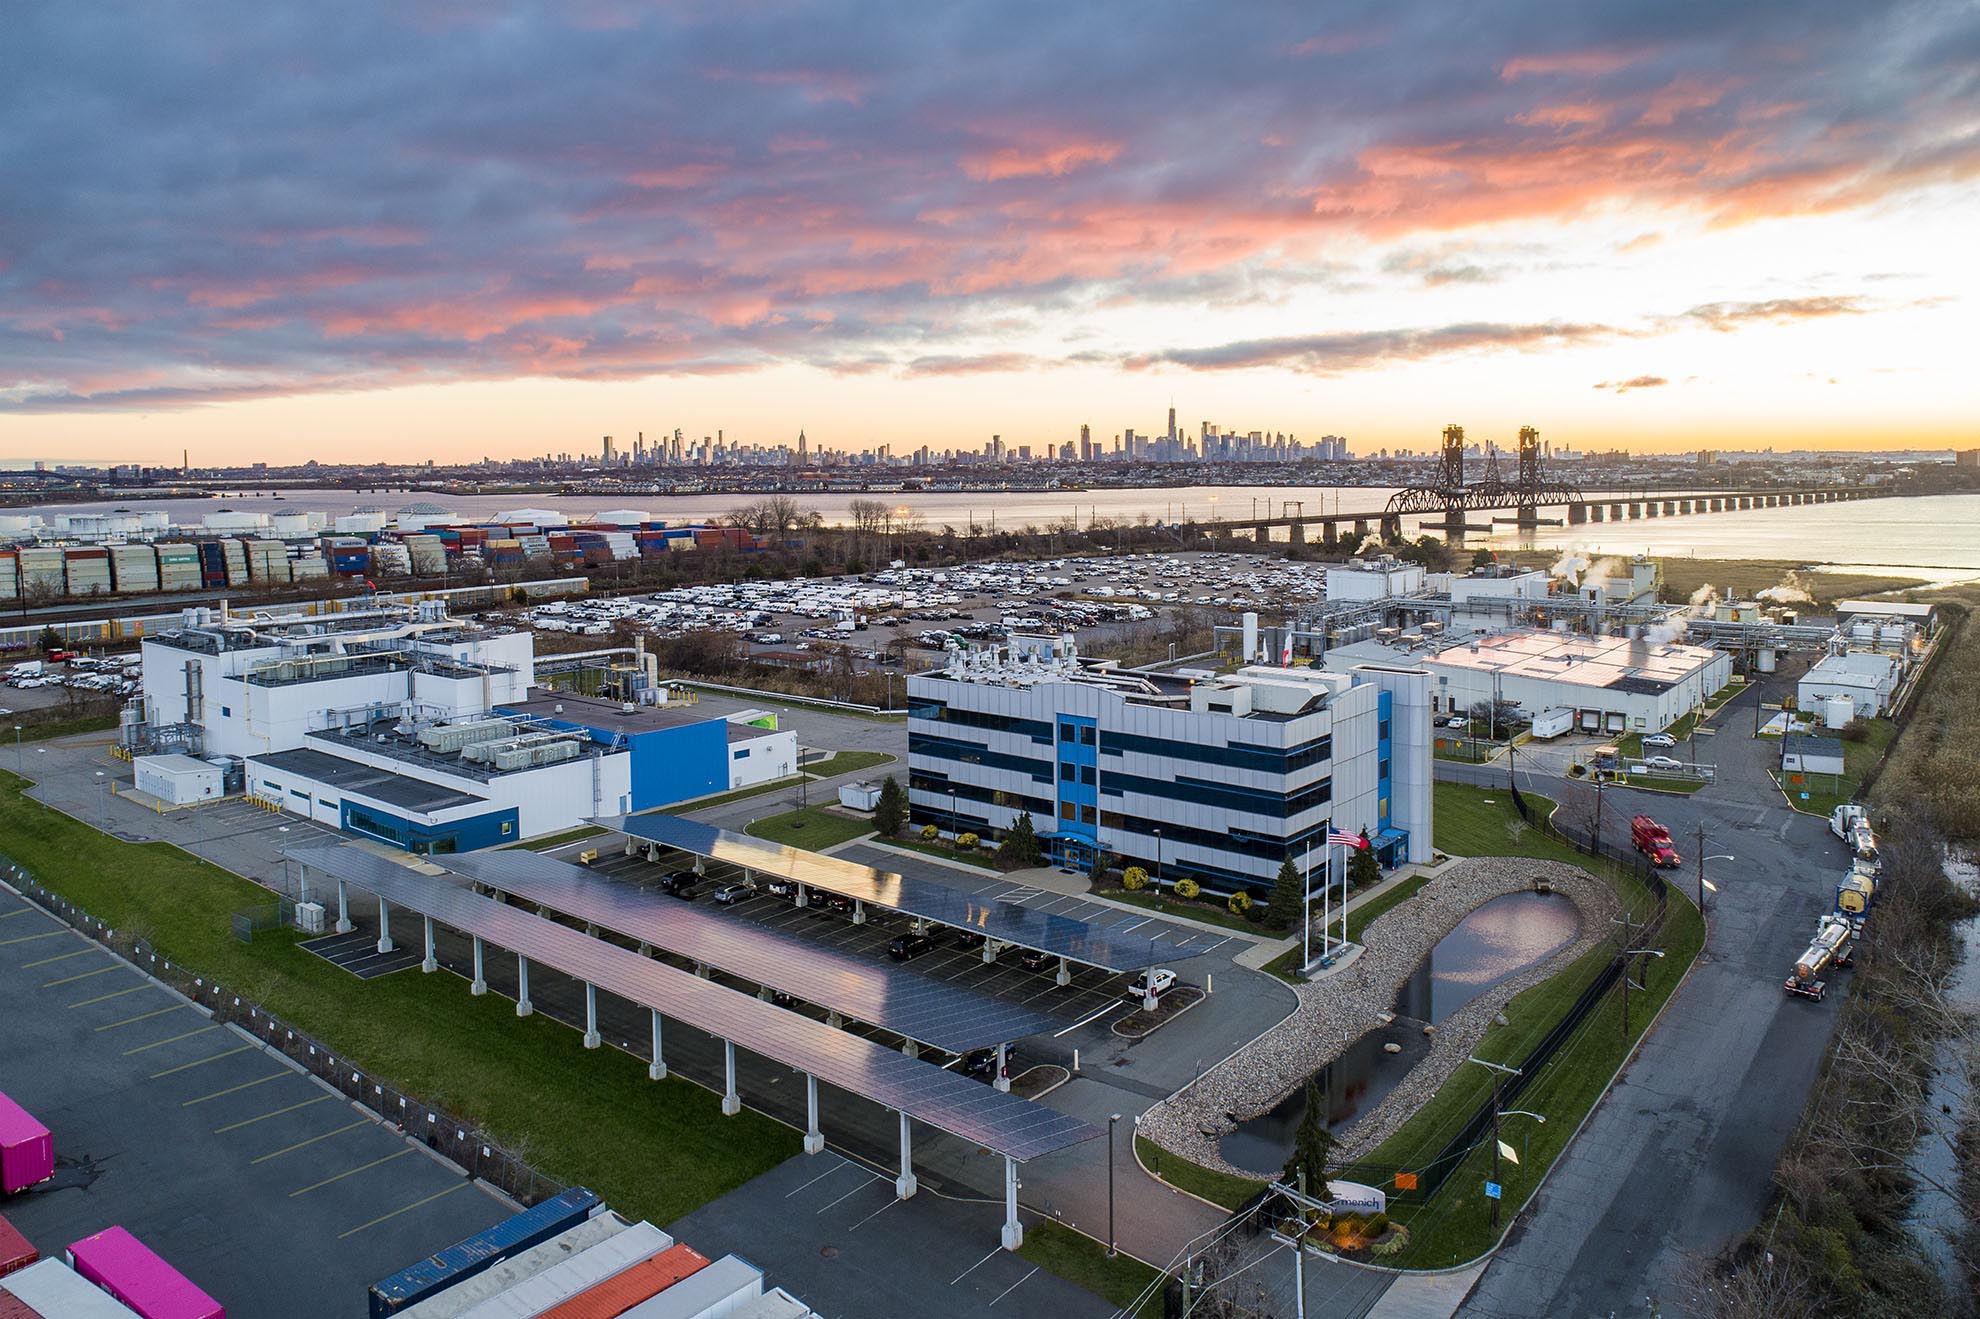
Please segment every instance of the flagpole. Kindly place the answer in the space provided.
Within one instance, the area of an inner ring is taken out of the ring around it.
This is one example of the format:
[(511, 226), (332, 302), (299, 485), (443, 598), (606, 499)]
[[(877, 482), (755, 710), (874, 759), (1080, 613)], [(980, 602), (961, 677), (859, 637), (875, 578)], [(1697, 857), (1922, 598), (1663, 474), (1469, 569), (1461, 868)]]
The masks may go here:
[(1331, 954), (1331, 890), (1332, 860), (1334, 847), (1330, 842), (1327, 854), (1327, 870), (1323, 882), (1323, 958)]
[(1311, 845), (1309, 837), (1301, 873), (1302, 879), (1302, 918), (1303, 928), (1302, 949), (1303, 953), (1302, 974), (1311, 964), (1310, 936), (1311, 932), (1310, 886), (1311, 874)]

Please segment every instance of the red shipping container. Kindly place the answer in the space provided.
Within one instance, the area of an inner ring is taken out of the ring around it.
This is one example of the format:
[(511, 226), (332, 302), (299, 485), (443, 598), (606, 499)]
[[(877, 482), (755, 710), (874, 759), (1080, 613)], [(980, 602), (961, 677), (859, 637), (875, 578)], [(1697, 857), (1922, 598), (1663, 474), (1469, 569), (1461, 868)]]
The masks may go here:
[(678, 1244), (638, 1263), (541, 1313), (536, 1319), (612, 1319), (641, 1304), (708, 1265), (708, 1259), (684, 1244)]
[(11, 1294), (0, 1290), (0, 1319), (48, 1319), (39, 1312)]
[(0, 1093), (0, 1194), (11, 1194), (51, 1177), (54, 1166), (52, 1136), (48, 1129), (4, 1093)]
[(10, 1274), (38, 1261), (38, 1252), (4, 1217), (0, 1217), (0, 1277)]

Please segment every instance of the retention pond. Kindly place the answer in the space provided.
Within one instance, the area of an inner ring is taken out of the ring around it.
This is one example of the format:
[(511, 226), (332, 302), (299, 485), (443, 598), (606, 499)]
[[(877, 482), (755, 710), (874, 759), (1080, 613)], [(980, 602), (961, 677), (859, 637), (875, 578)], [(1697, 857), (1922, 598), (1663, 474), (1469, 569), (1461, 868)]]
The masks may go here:
[[(1311, 1079), (1326, 1106), (1326, 1125), (1337, 1129), (1374, 1110), (1430, 1049), (1421, 1027), (1438, 1023), (1494, 985), (1551, 955), (1578, 935), (1580, 917), (1573, 902), (1560, 894), (1518, 893), (1495, 898), (1473, 911), (1426, 955), (1397, 995), (1395, 1021), (1365, 1033)], [(1307, 1110), (1308, 1090), (1303, 1085), (1266, 1113), (1240, 1122), (1220, 1140), (1219, 1151), (1228, 1164), (1264, 1175), (1277, 1175), (1283, 1168)]]

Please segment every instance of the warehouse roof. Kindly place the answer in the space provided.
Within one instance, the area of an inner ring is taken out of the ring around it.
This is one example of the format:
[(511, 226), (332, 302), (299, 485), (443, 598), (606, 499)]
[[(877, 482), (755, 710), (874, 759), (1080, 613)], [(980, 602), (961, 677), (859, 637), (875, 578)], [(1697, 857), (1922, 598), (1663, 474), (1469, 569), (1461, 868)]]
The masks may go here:
[(1809, 735), (1788, 735), (1783, 738), (1782, 749), (1783, 758), (1796, 755), (1805, 758), (1822, 758), (1843, 759), (1846, 753), (1840, 738)]
[(714, 721), (721, 717), (700, 711), (695, 706), (635, 705), (628, 711), (621, 702), (567, 693), (552, 692), (523, 701), (507, 703), (500, 707), (502, 711), (629, 736), (656, 730)]
[(358, 848), (335, 845), (287, 848), (283, 855), (365, 889), (387, 902), (500, 946), (597, 988), (1013, 1159), (1026, 1161), (1102, 1134), (1087, 1122), (988, 1086), (580, 932)]

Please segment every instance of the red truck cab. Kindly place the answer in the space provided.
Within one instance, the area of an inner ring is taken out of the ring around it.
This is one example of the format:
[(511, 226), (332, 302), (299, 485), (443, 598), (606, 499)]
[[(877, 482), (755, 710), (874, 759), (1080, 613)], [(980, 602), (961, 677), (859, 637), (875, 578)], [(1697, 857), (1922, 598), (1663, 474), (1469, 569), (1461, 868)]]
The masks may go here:
[(1669, 830), (1647, 815), (1637, 815), (1632, 820), (1632, 842), (1636, 848), (1650, 858), (1652, 864), (1660, 868), (1677, 868), (1681, 863), (1681, 859), (1673, 846)]

